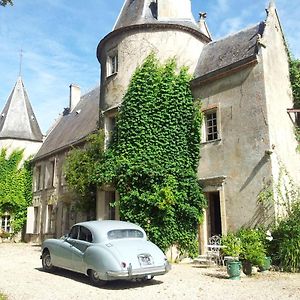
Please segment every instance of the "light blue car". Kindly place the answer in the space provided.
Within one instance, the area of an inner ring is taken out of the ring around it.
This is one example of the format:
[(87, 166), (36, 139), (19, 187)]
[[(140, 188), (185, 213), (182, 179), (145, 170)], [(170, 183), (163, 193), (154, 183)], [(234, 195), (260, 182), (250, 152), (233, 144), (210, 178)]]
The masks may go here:
[(44, 270), (50, 272), (56, 267), (63, 268), (88, 275), (94, 285), (101, 286), (110, 280), (123, 279), (129, 280), (133, 279), (150, 280), (155, 276), (162, 275), (168, 272), (171, 268), (164, 253), (154, 244), (148, 240), (145, 231), (140, 227), (134, 224), (126, 222), (110, 220), (104, 221), (89, 221), (76, 224), (72, 227), (69, 235), (60, 239), (48, 239), (43, 242), (41, 259)]

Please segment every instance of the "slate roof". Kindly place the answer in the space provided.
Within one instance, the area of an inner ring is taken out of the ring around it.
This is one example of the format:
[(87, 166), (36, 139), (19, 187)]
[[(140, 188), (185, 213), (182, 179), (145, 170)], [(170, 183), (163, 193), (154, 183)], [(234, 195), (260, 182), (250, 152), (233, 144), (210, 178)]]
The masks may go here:
[(259, 35), (262, 36), (264, 32), (265, 24), (266, 23), (262, 22), (252, 27), (241, 31), (219, 40), (211, 42), (204, 46), (195, 73), (196, 80), (200, 78), (204, 79), (214, 75), (223, 71), (227, 71), (237, 66), (255, 59), (258, 51), (257, 43)]
[(40, 149), (34, 158), (36, 160), (59, 151), (63, 149), (79, 142), (83, 140), (86, 136), (94, 131), (98, 129), (99, 111), (99, 106), (100, 88), (98, 87), (81, 97), (81, 99), (75, 108), (69, 114), (63, 115), (57, 123), (55, 127), (50, 131)]
[(190, 19), (178, 20), (166, 20), (162, 21), (157, 19), (156, 5), (153, 0), (127, 0), (124, 4), (113, 30), (116, 30), (124, 27), (128, 27), (133, 25), (150, 24), (170, 24), (179, 25), (193, 29), (199, 32), (201, 32), (200, 28), (196, 23), (192, 15)]
[(21, 77), (19, 77), (12, 91), (0, 116), (0, 139), (17, 139), (42, 142), (43, 138), (41, 131), (34, 113), (31, 105)]

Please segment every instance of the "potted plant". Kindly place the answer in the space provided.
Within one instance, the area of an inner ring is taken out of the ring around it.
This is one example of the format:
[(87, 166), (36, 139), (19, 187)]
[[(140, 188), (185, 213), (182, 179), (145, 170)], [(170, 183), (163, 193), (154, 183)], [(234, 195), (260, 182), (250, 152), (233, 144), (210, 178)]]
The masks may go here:
[(234, 280), (238, 280), (240, 279), (241, 267), (241, 263), (239, 260), (239, 256), (242, 248), (241, 245), (241, 241), (237, 236), (230, 232), (227, 236), (223, 236), (222, 239), (222, 247), (223, 245), (222, 251), (224, 255), (228, 257), (227, 262), (227, 272), (229, 276), (230, 279)]
[(262, 266), (264, 263), (266, 255), (266, 251), (264, 243), (262, 239), (262, 231), (255, 229), (241, 229), (238, 233), (238, 237), (240, 238), (242, 246), (240, 257), (242, 261), (243, 271), (246, 275), (252, 275), (252, 266)]

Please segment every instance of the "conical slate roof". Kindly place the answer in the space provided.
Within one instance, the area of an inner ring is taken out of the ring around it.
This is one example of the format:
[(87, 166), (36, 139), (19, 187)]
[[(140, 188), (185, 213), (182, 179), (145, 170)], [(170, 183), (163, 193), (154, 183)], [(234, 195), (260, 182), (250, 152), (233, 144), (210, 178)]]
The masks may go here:
[(22, 80), (21, 77), (19, 77), (11, 94), (8, 99), (4, 108), (0, 116), (0, 139), (17, 139), (42, 142), (43, 136), (35, 116)]
[(181, 11), (177, 8), (176, 12), (176, 6), (173, 1), (182, 1), (184, 0), (160, 0), (163, 1), (164, 8), (168, 9), (168, 5), (173, 14), (173, 17), (161, 17), (159, 7), (157, 2), (153, 0), (125, 0), (121, 11), (114, 27), (113, 30), (115, 30), (134, 25), (149, 24), (173, 24), (180, 25), (191, 28), (200, 32), (202, 31), (197, 25), (195, 21), (189, 6), (190, 5), (189, 0), (185, 0), (181, 4), (184, 9)]

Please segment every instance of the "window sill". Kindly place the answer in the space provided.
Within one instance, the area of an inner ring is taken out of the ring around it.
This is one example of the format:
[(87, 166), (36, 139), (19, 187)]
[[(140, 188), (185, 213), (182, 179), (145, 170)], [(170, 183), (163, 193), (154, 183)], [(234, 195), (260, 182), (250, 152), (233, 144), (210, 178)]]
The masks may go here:
[(210, 141), (207, 141), (201, 142), (201, 145), (212, 144), (218, 143), (221, 142), (221, 138), (218, 139)]
[(106, 81), (110, 81), (111, 80), (117, 76), (118, 72), (114, 72), (116, 73), (113, 73), (106, 77)]

